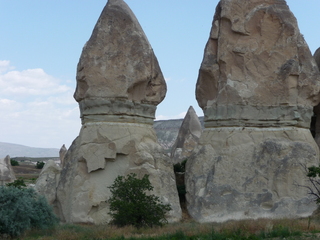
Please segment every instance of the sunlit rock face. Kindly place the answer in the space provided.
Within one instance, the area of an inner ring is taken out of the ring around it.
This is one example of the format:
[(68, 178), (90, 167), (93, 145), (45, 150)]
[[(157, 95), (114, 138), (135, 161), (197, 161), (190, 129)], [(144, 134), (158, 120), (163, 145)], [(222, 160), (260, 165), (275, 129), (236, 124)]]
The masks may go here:
[(307, 45), (299, 31), (296, 20), (284, 0), (221, 0), (216, 9), (209, 38), (205, 50), (196, 87), (196, 98), (205, 115), (205, 129), (201, 135), (195, 156), (186, 163), (186, 181), (188, 210), (191, 216), (200, 222), (221, 221), (232, 219), (261, 218), (261, 217), (274, 218), (308, 216), (317, 208), (308, 196), (307, 190), (299, 185), (307, 185), (305, 167), (319, 164), (319, 150), (309, 130), (313, 107), (319, 103), (319, 91), (320, 83), (319, 72)]
[(11, 165), (10, 158), (10, 156), (9, 155), (4, 158), (0, 159), (0, 186), (3, 186), (7, 184), (8, 183), (12, 182), (16, 180), (15, 174)]
[(169, 203), (173, 209), (168, 213), (168, 221), (177, 221), (182, 217), (172, 164), (159, 145), (152, 125), (155, 115), (156, 106), (164, 99), (166, 92), (166, 84), (154, 53), (143, 31), (136, 18), (124, 1), (120, 0), (109, 0), (100, 17), (89, 40), (84, 47), (80, 59), (77, 70), (77, 86), (74, 96), (79, 104), (81, 114), (82, 126), (79, 136), (75, 139), (64, 158), (64, 165), (57, 190), (57, 198), (56, 205), (60, 212), (60, 216), (64, 221), (69, 222), (104, 223), (110, 221), (108, 201), (110, 194), (110, 187), (118, 175), (124, 175), (134, 172), (141, 178), (147, 173), (154, 188), (153, 193), (161, 198), (163, 203)]

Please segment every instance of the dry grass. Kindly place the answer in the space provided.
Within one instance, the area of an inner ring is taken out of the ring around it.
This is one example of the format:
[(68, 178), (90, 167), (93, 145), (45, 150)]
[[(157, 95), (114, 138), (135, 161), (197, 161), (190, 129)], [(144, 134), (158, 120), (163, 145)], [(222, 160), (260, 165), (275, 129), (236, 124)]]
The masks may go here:
[(178, 232), (182, 232), (187, 236), (192, 236), (208, 234), (215, 232), (235, 232), (240, 230), (248, 234), (254, 234), (258, 235), (262, 232), (272, 232), (280, 227), (287, 228), (291, 231), (298, 231), (304, 233), (304, 237), (290, 238), (291, 239), (317, 239), (320, 235), (320, 217), (312, 217), (314, 218), (296, 219), (286, 219), (276, 220), (266, 219), (252, 220), (230, 221), (223, 223), (208, 223), (202, 224), (192, 221), (188, 221), (177, 223), (168, 224), (162, 227), (158, 227), (146, 229), (137, 229), (131, 226), (120, 228), (108, 225), (95, 225), (73, 224), (63, 224), (59, 226), (54, 230), (49, 231), (30, 231), (26, 233), (24, 237), (19, 239), (37, 239), (46, 240), (61, 239), (68, 240), (91, 239), (111, 239), (118, 238), (122, 236), (126, 238), (135, 237), (135, 238), (148, 237), (154, 237), (173, 234)]

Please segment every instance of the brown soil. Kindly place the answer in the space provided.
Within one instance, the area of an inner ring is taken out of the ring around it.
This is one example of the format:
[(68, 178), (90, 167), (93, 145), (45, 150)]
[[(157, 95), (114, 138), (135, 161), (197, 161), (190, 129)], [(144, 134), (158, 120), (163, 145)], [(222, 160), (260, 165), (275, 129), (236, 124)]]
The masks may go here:
[(39, 175), (41, 171), (41, 169), (38, 169), (34, 166), (36, 165), (26, 164), (21, 164), (21, 162), (19, 166), (14, 166), (12, 167), (14, 171), (16, 178), (21, 178), (19, 177), (31, 179), (32, 178), (38, 178)]

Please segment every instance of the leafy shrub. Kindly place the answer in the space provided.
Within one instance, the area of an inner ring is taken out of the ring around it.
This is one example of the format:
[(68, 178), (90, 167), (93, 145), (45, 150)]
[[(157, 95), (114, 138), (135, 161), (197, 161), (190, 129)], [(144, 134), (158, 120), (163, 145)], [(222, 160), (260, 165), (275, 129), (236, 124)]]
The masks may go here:
[(10, 159), (11, 166), (19, 166), (19, 162), (13, 159)]
[(149, 180), (149, 176), (146, 175), (141, 179), (136, 178), (136, 174), (132, 173), (125, 177), (119, 176), (115, 179), (114, 183), (109, 187), (112, 195), (108, 202), (110, 205), (110, 210), (109, 214), (111, 215), (112, 219), (111, 223), (117, 226), (122, 227), (128, 225), (132, 225), (137, 228), (145, 227), (160, 226), (167, 222), (165, 214), (172, 209), (169, 204), (162, 204), (158, 196), (152, 195), (147, 195), (145, 191), (152, 191), (153, 187)]
[(15, 187), (21, 189), (26, 187), (26, 185), (23, 179), (21, 178), (18, 179), (13, 182), (5, 184), (7, 185), (5, 186), (11, 187)]
[(1, 186), (0, 189), (0, 234), (6, 234), (12, 236), (10, 237), (18, 236), (28, 229), (34, 228), (45, 229), (52, 226), (57, 223), (57, 219), (53, 213), (51, 208), (44, 197), (37, 194), (34, 189), (21, 189), (14, 187)]
[(37, 169), (42, 169), (45, 164), (43, 161), (37, 161), (36, 166)]

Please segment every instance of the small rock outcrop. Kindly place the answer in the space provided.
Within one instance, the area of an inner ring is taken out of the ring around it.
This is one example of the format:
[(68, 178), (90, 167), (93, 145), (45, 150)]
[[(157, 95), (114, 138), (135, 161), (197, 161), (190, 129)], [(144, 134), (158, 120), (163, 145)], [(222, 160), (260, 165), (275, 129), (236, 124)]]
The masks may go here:
[(313, 107), (319, 103), (320, 78), (318, 69), (307, 45), (297, 26), (297, 21), (284, 0), (257, 0), (253, 1), (233, 0), (221, 0), (216, 9), (209, 38), (205, 50), (196, 87), (196, 98), (204, 113), (204, 123), (205, 127), (196, 150), (197, 154), (186, 163), (186, 196), (190, 215), (199, 222), (224, 221), (232, 219), (278, 218), (308, 216), (317, 208), (314, 202), (308, 197), (307, 190), (299, 185), (308, 185), (305, 168), (314, 165), (319, 166), (319, 150), (309, 130)]
[(190, 156), (194, 149), (197, 145), (202, 131), (202, 127), (198, 117), (193, 107), (191, 106), (190, 106), (186, 115), (179, 130), (179, 132), (176, 140), (172, 148), (171, 153), (171, 157), (173, 164), (179, 163), (186, 159)]
[(56, 203), (61, 219), (67, 222), (102, 223), (110, 221), (108, 200), (111, 195), (109, 187), (118, 175), (126, 175), (130, 173), (136, 173), (139, 178), (147, 174), (151, 183), (154, 187), (153, 194), (159, 196), (163, 203), (169, 203), (173, 209), (168, 213), (168, 221), (178, 221), (181, 217), (181, 210), (172, 165), (169, 157), (165, 155), (157, 140), (153, 127), (156, 107), (164, 98), (166, 93), (166, 84), (156, 57), (137, 19), (123, 0), (109, 0), (101, 14), (89, 40), (84, 47), (77, 68), (77, 86), (74, 97), (79, 104), (82, 124), (79, 136), (73, 142), (64, 158), (64, 162), (57, 190), (57, 199)]
[(3, 186), (8, 183), (15, 181), (16, 179), (14, 172), (12, 168), (10, 160), (10, 156), (9, 155), (4, 158), (0, 159), (0, 186)]
[(63, 144), (59, 151), (59, 155), (61, 167), (62, 166), (64, 165), (64, 158), (67, 152), (67, 147), (66, 149), (65, 144)]
[(49, 204), (54, 205), (54, 203), (56, 199), (56, 188), (57, 188), (60, 176), (61, 168), (56, 164), (54, 160), (48, 160), (43, 167), (37, 180), (35, 186), (36, 191), (40, 194), (45, 196)]

